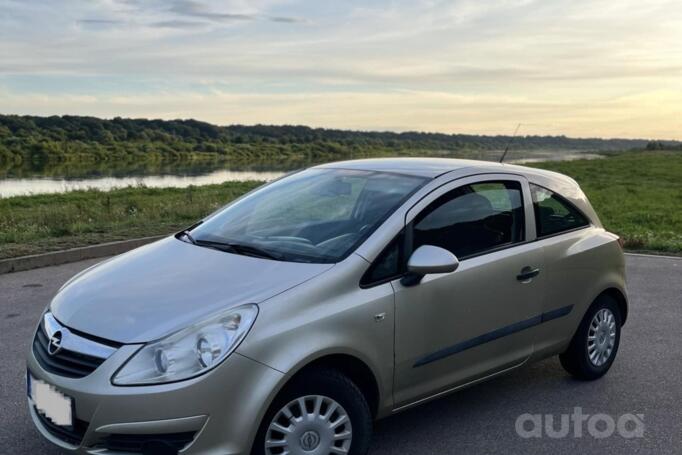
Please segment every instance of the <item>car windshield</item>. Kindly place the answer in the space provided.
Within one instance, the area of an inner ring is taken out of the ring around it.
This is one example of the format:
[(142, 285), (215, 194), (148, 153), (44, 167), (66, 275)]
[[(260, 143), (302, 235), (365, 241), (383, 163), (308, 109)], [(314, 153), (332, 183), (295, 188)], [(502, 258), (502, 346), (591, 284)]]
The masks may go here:
[(235, 253), (299, 262), (331, 263), (340, 261), (348, 255), (365, 239), (403, 202), (425, 182), (423, 178), (383, 172), (321, 168), (306, 170), (281, 179), (251, 193), (211, 216), (190, 233), (189, 239), (197, 245), (215, 248)]

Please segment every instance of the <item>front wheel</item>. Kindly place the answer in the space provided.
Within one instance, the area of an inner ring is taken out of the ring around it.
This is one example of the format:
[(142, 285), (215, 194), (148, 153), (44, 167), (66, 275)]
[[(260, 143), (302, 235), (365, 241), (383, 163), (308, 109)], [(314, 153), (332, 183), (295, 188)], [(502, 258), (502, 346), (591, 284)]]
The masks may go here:
[(344, 375), (334, 370), (315, 370), (297, 378), (283, 390), (273, 403), (261, 424), (252, 453), (254, 455), (365, 455), (368, 451), (372, 428), (372, 417), (365, 397), (356, 385)]
[(620, 310), (615, 300), (605, 295), (598, 298), (589, 309), (585, 315), (567, 350), (559, 356), (561, 363), (565, 370), (578, 379), (589, 380), (597, 379), (604, 375), (610, 368), (616, 356), (619, 346), (622, 321)]

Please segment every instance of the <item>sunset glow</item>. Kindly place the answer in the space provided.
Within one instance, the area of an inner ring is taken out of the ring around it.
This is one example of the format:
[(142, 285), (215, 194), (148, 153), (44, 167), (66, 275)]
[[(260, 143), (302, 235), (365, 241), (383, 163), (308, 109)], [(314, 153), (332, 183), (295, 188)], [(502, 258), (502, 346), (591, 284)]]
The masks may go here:
[(165, 118), (194, 118), (218, 124), (289, 124), (369, 130), (414, 130), (480, 134), (510, 134), (518, 123), (523, 123), (522, 133), (579, 136), (682, 139), (682, 5), (679, 1), (575, 0), (344, 1), (246, 0), (206, 2), (182, 0), (15, 1), (0, 0), (0, 113), (47, 115), (57, 114)]

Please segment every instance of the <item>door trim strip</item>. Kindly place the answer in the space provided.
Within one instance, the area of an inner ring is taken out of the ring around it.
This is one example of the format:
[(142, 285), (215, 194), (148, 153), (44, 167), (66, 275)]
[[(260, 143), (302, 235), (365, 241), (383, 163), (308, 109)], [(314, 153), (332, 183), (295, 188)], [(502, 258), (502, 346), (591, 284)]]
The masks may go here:
[(528, 356), (525, 359), (516, 364), (491, 373), (479, 378), (467, 382), (417, 400), (398, 407), (392, 410), (394, 414), (421, 404), (425, 402), (431, 401), (442, 396), (450, 394), (457, 391), (474, 385), (515, 370), (526, 364), (529, 358)]
[(549, 311), (533, 317), (492, 331), (439, 350), (420, 358), (413, 366), (414, 369), (475, 347), (518, 332), (567, 315), (571, 312), (573, 305), (563, 307)]

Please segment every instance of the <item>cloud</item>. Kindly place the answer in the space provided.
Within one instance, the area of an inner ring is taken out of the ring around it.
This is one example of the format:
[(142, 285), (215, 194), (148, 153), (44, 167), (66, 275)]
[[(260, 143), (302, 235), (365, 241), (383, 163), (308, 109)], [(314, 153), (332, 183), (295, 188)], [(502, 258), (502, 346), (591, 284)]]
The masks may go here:
[(169, 9), (172, 12), (184, 16), (194, 17), (220, 21), (249, 20), (253, 20), (257, 18), (255, 15), (250, 14), (234, 13), (216, 12), (209, 9), (205, 4), (192, 0), (173, 0)]
[(304, 19), (299, 17), (278, 15), (274, 16), (265, 15), (255, 12), (226, 12), (214, 11), (205, 4), (195, 0), (173, 0), (168, 10), (169, 11), (182, 16), (198, 18), (219, 22), (228, 21), (241, 21), (268, 20), (272, 22), (283, 23), (289, 23), (291, 24), (308, 22)]
[(218, 123), (305, 123), (322, 126), (485, 132), (508, 132), (517, 122), (558, 125), (556, 130), (540, 132), (580, 135), (656, 135), (680, 138), (682, 127), (682, 6), (678, 0), (557, 0), (550, 2), (535, 0), (391, 0), (332, 2), (309, 0), (103, 0), (82, 3), (68, 0), (0, 1), (0, 84), (7, 92), (0, 102), (3, 112), (86, 113), (108, 117), (118, 115), (196, 117)]
[(193, 29), (202, 28), (206, 26), (204, 22), (181, 20), (168, 20), (166, 21), (162, 21), (150, 23), (149, 26), (157, 28), (185, 29)]
[(79, 25), (91, 28), (108, 28), (113, 27), (124, 24), (125, 21), (114, 19), (88, 18), (80, 19), (75, 22)]
[(273, 16), (269, 16), (271, 17), (267, 17), (267, 19), (273, 22), (284, 23), (307, 23), (309, 22), (305, 19), (297, 17), (274, 16)]

